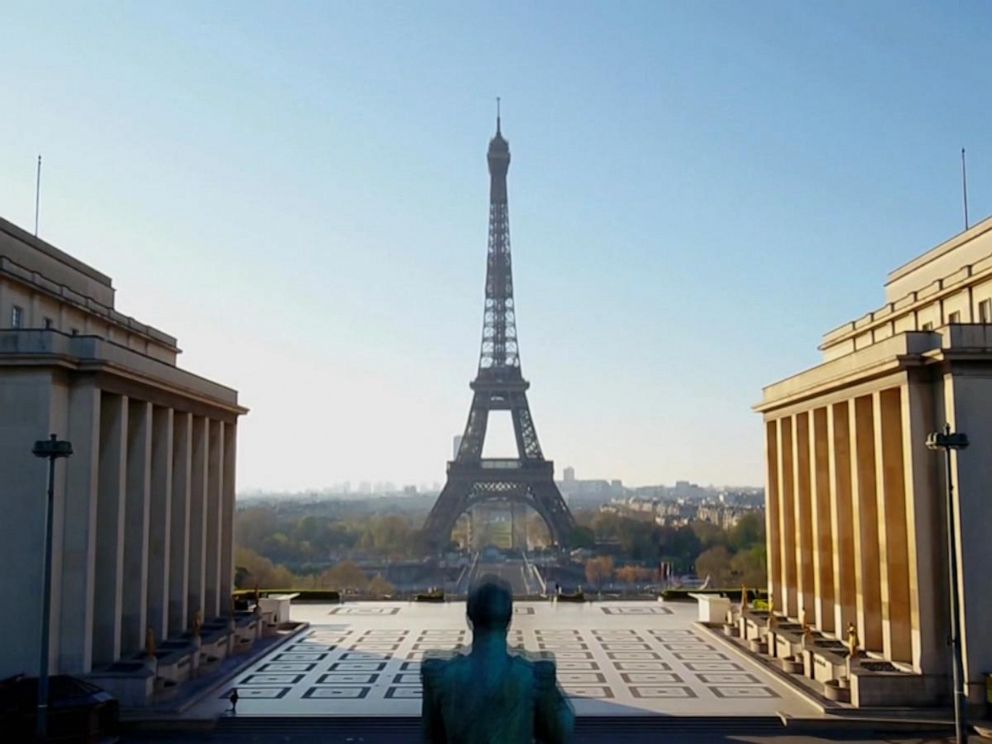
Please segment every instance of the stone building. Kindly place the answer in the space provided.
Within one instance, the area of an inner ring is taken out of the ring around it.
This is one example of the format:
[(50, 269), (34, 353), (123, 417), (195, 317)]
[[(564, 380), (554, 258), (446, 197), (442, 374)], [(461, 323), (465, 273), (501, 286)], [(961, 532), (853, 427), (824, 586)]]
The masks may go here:
[(970, 437), (971, 447), (956, 456), (952, 472), (960, 496), (952, 523), (958, 542), (964, 663), (972, 699), (981, 700), (984, 674), (992, 671), (992, 636), (986, 631), (992, 608), (989, 573), (992, 561), (992, 369), (992, 219), (987, 219), (889, 273), (883, 306), (826, 334), (820, 347), (824, 359), (818, 366), (766, 387), (757, 410), (763, 415), (766, 447), (769, 584), (777, 608), (794, 621), (805, 619), (818, 631), (844, 640), (851, 622), (870, 658), (889, 662), (903, 674), (870, 688), (867, 674), (860, 692), (852, 679), (854, 704), (918, 704), (945, 700), (949, 694), (948, 583), (943, 455), (926, 449), (926, 436), (947, 423)]
[(47, 463), (31, 455), (32, 443), (53, 433), (71, 441), (75, 455), (58, 463), (55, 488), (50, 659), (51, 672), (83, 675), (144, 649), (147, 627), (161, 640), (186, 634), (198, 613), (205, 620), (228, 615), (233, 575), (233, 523), (237, 419), (245, 413), (234, 390), (177, 367), (177, 339), (115, 310), (112, 279), (0, 218), (0, 546), (0, 591), (6, 602), (0, 620), (0, 678), (18, 673), (37, 674), (40, 647)]

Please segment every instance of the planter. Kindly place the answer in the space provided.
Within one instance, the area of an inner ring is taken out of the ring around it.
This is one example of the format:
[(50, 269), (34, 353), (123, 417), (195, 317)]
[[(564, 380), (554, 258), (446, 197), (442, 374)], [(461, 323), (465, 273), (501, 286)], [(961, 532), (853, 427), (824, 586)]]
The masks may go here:
[(835, 679), (824, 682), (824, 694), (827, 699), (832, 701), (839, 702), (849, 703), (851, 694), (846, 679), (839, 680)]
[(763, 654), (767, 653), (767, 643), (761, 639), (752, 639), (748, 641), (748, 647), (751, 652)]
[(780, 658), (780, 664), (783, 671), (790, 674), (804, 674), (804, 665), (802, 660), (794, 656), (787, 656), (789, 657)]

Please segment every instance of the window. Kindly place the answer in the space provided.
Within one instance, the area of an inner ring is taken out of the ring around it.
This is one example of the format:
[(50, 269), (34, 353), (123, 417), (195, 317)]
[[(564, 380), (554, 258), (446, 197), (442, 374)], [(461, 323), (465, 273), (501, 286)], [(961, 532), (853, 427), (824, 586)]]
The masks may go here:
[(933, 327), (933, 323), (931, 322), (927, 322), (922, 325), (921, 331), (932, 331)]
[(21, 328), (23, 324), (23, 308), (17, 305), (13, 305), (11, 312), (11, 328)]
[(979, 322), (984, 323), (992, 323), (992, 299), (984, 299), (979, 304)]
[(961, 321), (961, 315), (959, 311), (951, 312), (948, 318), (948, 323), (953, 324), (959, 324)]

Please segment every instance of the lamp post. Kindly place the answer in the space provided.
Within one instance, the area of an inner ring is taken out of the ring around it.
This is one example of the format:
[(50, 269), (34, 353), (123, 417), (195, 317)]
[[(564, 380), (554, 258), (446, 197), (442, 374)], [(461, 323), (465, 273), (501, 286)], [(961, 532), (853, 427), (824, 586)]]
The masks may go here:
[(950, 592), (951, 638), (954, 694), (955, 732), (957, 744), (966, 744), (967, 715), (964, 673), (961, 652), (957, 556), (954, 521), (954, 492), (951, 465), (951, 450), (964, 450), (969, 444), (966, 434), (958, 432), (952, 433), (950, 424), (945, 424), (943, 431), (931, 433), (927, 438), (926, 443), (927, 448), (933, 450), (943, 450), (945, 454), (947, 539)]
[(51, 556), (52, 542), (55, 463), (57, 459), (70, 457), (73, 453), (71, 442), (59, 440), (54, 432), (48, 440), (40, 440), (35, 442), (32, 452), (36, 457), (49, 459), (47, 490), (47, 505), (45, 513), (46, 535), (44, 561), (43, 609), (41, 627), (41, 648), (38, 689), (36, 732), (39, 740), (44, 741), (47, 737), (48, 679), (51, 576)]

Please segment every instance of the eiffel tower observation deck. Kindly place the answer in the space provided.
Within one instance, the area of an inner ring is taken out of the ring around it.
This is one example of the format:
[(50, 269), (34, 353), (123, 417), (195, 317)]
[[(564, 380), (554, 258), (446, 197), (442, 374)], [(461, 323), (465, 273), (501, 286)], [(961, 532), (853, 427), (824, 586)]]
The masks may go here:
[[(574, 528), (574, 520), (555, 483), (553, 462), (544, 458), (526, 396), (529, 383), (522, 377), (516, 327), (510, 245), (507, 182), (510, 154), (508, 142), (502, 135), (500, 117), (497, 113), (496, 133), (489, 143), (487, 158), (490, 177), (490, 207), (483, 329), (477, 376), (471, 384), (473, 399), (461, 443), (454, 459), (448, 463), (446, 483), (424, 525), (424, 532), (430, 547), (440, 551), (447, 546), (452, 528), (460, 515), (478, 503), (489, 501), (516, 502), (534, 509), (546, 523), (553, 542), (561, 546), (569, 545)], [(510, 411), (516, 442), (517, 458), (482, 458), (490, 411)]]

